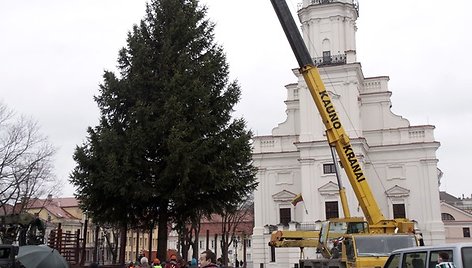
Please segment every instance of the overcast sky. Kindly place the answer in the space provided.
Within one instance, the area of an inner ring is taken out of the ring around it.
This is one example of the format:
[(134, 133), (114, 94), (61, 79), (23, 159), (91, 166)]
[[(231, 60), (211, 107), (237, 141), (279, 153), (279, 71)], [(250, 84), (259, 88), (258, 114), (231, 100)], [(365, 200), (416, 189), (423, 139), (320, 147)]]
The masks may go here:
[[(18, 113), (31, 116), (39, 122), (42, 131), (58, 149), (55, 164), (57, 176), (65, 181), (75, 165), (72, 156), (75, 146), (84, 142), (86, 135), (86, 127), (98, 124), (98, 110), (92, 96), (97, 94), (104, 70), (115, 70), (118, 51), (125, 43), (127, 32), (144, 16), (145, 0), (87, 0), (75, 1), (53, 0), (0, 1), (0, 100)], [(437, 153), (439, 167), (444, 173), (441, 188), (457, 196), (464, 194), (469, 197), (472, 192), (472, 179), (469, 172), (472, 144), (469, 140), (472, 133), (472, 90), (471, 57), (472, 38), (470, 33), (472, 2), (464, 0), (454, 1), (398, 0), (360, 0), (360, 16), (357, 22), (357, 59), (362, 65), (365, 77), (386, 75), (390, 77), (389, 87), (392, 92), (393, 112), (408, 119), (412, 125), (432, 124), (436, 126), (435, 138), (442, 144)], [(297, 65), (269, 0), (206, 0), (209, 10), (208, 16), (217, 23), (216, 38), (226, 51), (231, 69), (231, 77), (238, 80), (242, 88), (242, 97), (235, 114), (245, 118), (256, 135), (269, 135), (273, 127), (285, 120), (285, 85), (297, 81), (290, 70)], [(72, 196), (74, 189), (66, 184), (62, 196)], [(287, 0), (288, 5), (295, 11), (299, 0)]]

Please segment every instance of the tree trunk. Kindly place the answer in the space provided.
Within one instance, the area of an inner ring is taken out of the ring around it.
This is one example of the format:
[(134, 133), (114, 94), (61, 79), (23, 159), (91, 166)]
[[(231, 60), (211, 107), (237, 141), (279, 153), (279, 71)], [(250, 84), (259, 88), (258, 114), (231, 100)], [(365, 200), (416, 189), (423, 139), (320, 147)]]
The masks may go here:
[(217, 257), (218, 255), (218, 241), (217, 243), (218, 239), (218, 235), (216, 232), (214, 235), (214, 242), (215, 240), (214, 245), (214, 252)]
[(152, 243), (153, 245), (152, 241), (153, 237), (154, 223), (151, 223), (150, 229), (149, 232), (149, 237), (148, 250), (149, 254), (148, 259), (149, 261), (153, 261), (152, 250)]
[(125, 263), (126, 247), (127, 235), (127, 225), (128, 224), (124, 223), (121, 229), (120, 248), (119, 259), (119, 263), (120, 265), (124, 265)]
[(188, 261), (188, 242), (186, 238), (188, 236), (188, 232), (186, 228), (183, 228), (185, 231), (182, 232), (185, 234), (181, 235), (181, 251), (180, 251), (182, 255), (182, 259), (186, 261)]
[(119, 241), (118, 237), (122, 234), (119, 233), (120, 230), (117, 231), (119, 232), (117, 233), (114, 231), (111, 232), (114, 248), (113, 246), (111, 250), (112, 258), (112, 264), (116, 264), (117, 263), (118, 255)]
[(192, 250), (193, 254), (192, 252), (192, 257), (198, 260), (199, 259), (198, 252), (199, 239), (199, 235), (197, 233), (195, 237), (195, 238), (192, 244), (191, 243)]
[(93, 254), (92, 253), (93, 259), (92, 257), (93, 262), (98, 263), (98, 250), (99, 228), (100, 228), (97, 224), (95, 227), (94, 239), (95, 239), (94, 243), (94, 247)]
[(168, 202), (166, 201), (161, 203), (159, 216), (158, 221), (158, 247), (157, 254), (159, 259), (167, 261), (167, 248), (168, 232), (167, 227), (168, 229), (168, 207), (167, 209)]
[(85, 261), (86, 253), (87, 237), (88, 221), (87, 215), (85, 219), (85, 220), (83, 236), (83, 242), (81, 252), (81, 256), (80, 265), (84, 265)]
[(140, 252), (141, 254), (139, 247), (140, 232), (138, 228), (136, 231), (136, 241), (135, 250), (136, 248), (135, 256), (135, 260), (139, 262), (140, 261), (139, 256), (140, 258)]
[(199, 236), (201, 228), (201, 221), (199, 221), (193, 223), (193, 227), (192, 231), (194, 232), (195, 237), (194, 242), (192, 245), (193, 253), (193, 257), (198, 260), (199, 258), (199, 250), (198, 252), (199, 246)]
[(222, 235), (222, 244), (221, 248), (222, 254), (222, 260), (225, 267), (229, 266), (228, 265), (229, 260), (228, 257), (228, 247), (229, 249), (228, 239), (227, 235), (223, 234)]

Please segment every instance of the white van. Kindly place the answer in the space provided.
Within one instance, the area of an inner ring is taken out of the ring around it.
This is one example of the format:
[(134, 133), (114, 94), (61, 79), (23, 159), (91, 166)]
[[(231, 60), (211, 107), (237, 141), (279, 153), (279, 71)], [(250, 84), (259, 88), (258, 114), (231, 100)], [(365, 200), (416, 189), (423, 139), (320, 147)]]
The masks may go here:
[(435, 268), (437, 261), (439, 252), (444, 252), (448, 253), (450, 262), (453, 262), (456, 268), (472, 268), (472, 243), (456, 243), (452, 244), (447, 244), (432, 246), (413, 247), (411, 248), (399, 249), (392, 252), (383, 268)]

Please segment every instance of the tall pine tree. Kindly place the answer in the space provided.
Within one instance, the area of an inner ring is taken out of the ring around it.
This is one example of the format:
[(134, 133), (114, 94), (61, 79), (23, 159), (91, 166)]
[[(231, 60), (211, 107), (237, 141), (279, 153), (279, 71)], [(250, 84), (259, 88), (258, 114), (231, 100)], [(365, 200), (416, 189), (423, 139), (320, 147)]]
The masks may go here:
[(77, 196), (97, 222), (112, 222), (127, 226), (131, 223), (136, 225), (156, 220), (159, 228), (158, 247), (158, 258), (166, 259), (167, 227), (170, 221), (180, 228), (200, 216), (222, 211), (244, 199), (255, 187), (255, 169), (252, 165), (250, 142), (251, 136), (243, 119), (232, 119), (231, 114), (240, 97), (240, 89), (237, 82), (229, 82), (229, 69), (223, 49), (214, 40), (214, 24), (206, 18), (206, 9), (196, 0), (153, 0), (147, 5), (145, 18), (128, 35), (127, 46), (120, 51), (118, 60), (120, 75), (109, 72), (105, 72), (99, 95), (95, 97), (101, 114), (100, 124), (88, 130), (89, 135), (86, 143), (78, 147), (74, 155), (77, 165), (71, 176), (71, 181), (78, 189)]

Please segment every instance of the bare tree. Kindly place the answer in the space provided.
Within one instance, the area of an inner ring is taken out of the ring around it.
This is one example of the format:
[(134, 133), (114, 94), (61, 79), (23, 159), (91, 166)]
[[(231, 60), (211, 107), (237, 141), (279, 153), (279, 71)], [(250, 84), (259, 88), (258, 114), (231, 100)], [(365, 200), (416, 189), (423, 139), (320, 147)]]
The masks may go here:
[(229, 247), (235, 243), (235, 236), (244, 234), (242, 223), (253, 220), (253, 209), (254, 211), (253, 201), (251, 197), (250, 197), (237, 206), (231, 209), (229, 209), (220, 214), (221, 218), (221, 236), (222, 244), (221, 246), (223, 262), (224, 266), (227, 267), (229, 262), (228, 255)]
[(46, 137), (39, 133), (39, 126), (33, 119), (22, 116), (18, 116), (4, 104), (0, 102), (0, 207), (3, 213), (7, 213), (6, 209), (7, 205), (13, 205), (15, 213), (23, 210), (31, 198), (38, 198), (49, 194), (56, 193), (59, 183), (53, 173), (53, 168), (52, 161), (55, 150)]
[(107, 248), (112, 256), (112, 263), (115, 264), (117, 263), (118, 255), (118, 249), (120, 245), (119, 243), (119, 239), (121, 236), (121, 229), (111, 225), (105, 225), (101, 226), (106, 245)]
[[(197, 217), (192, 219), (189, 224), (183, 226), (179, 232), (179, 238), (181, 250), (182, 257), (185, 261), (192, 258), (198, 259), (198, 253), (199, 235), (201, 227), (201, 217)], [(188, 251), (192, 248), (192, 254), (191, 258), (188, 255)]]

